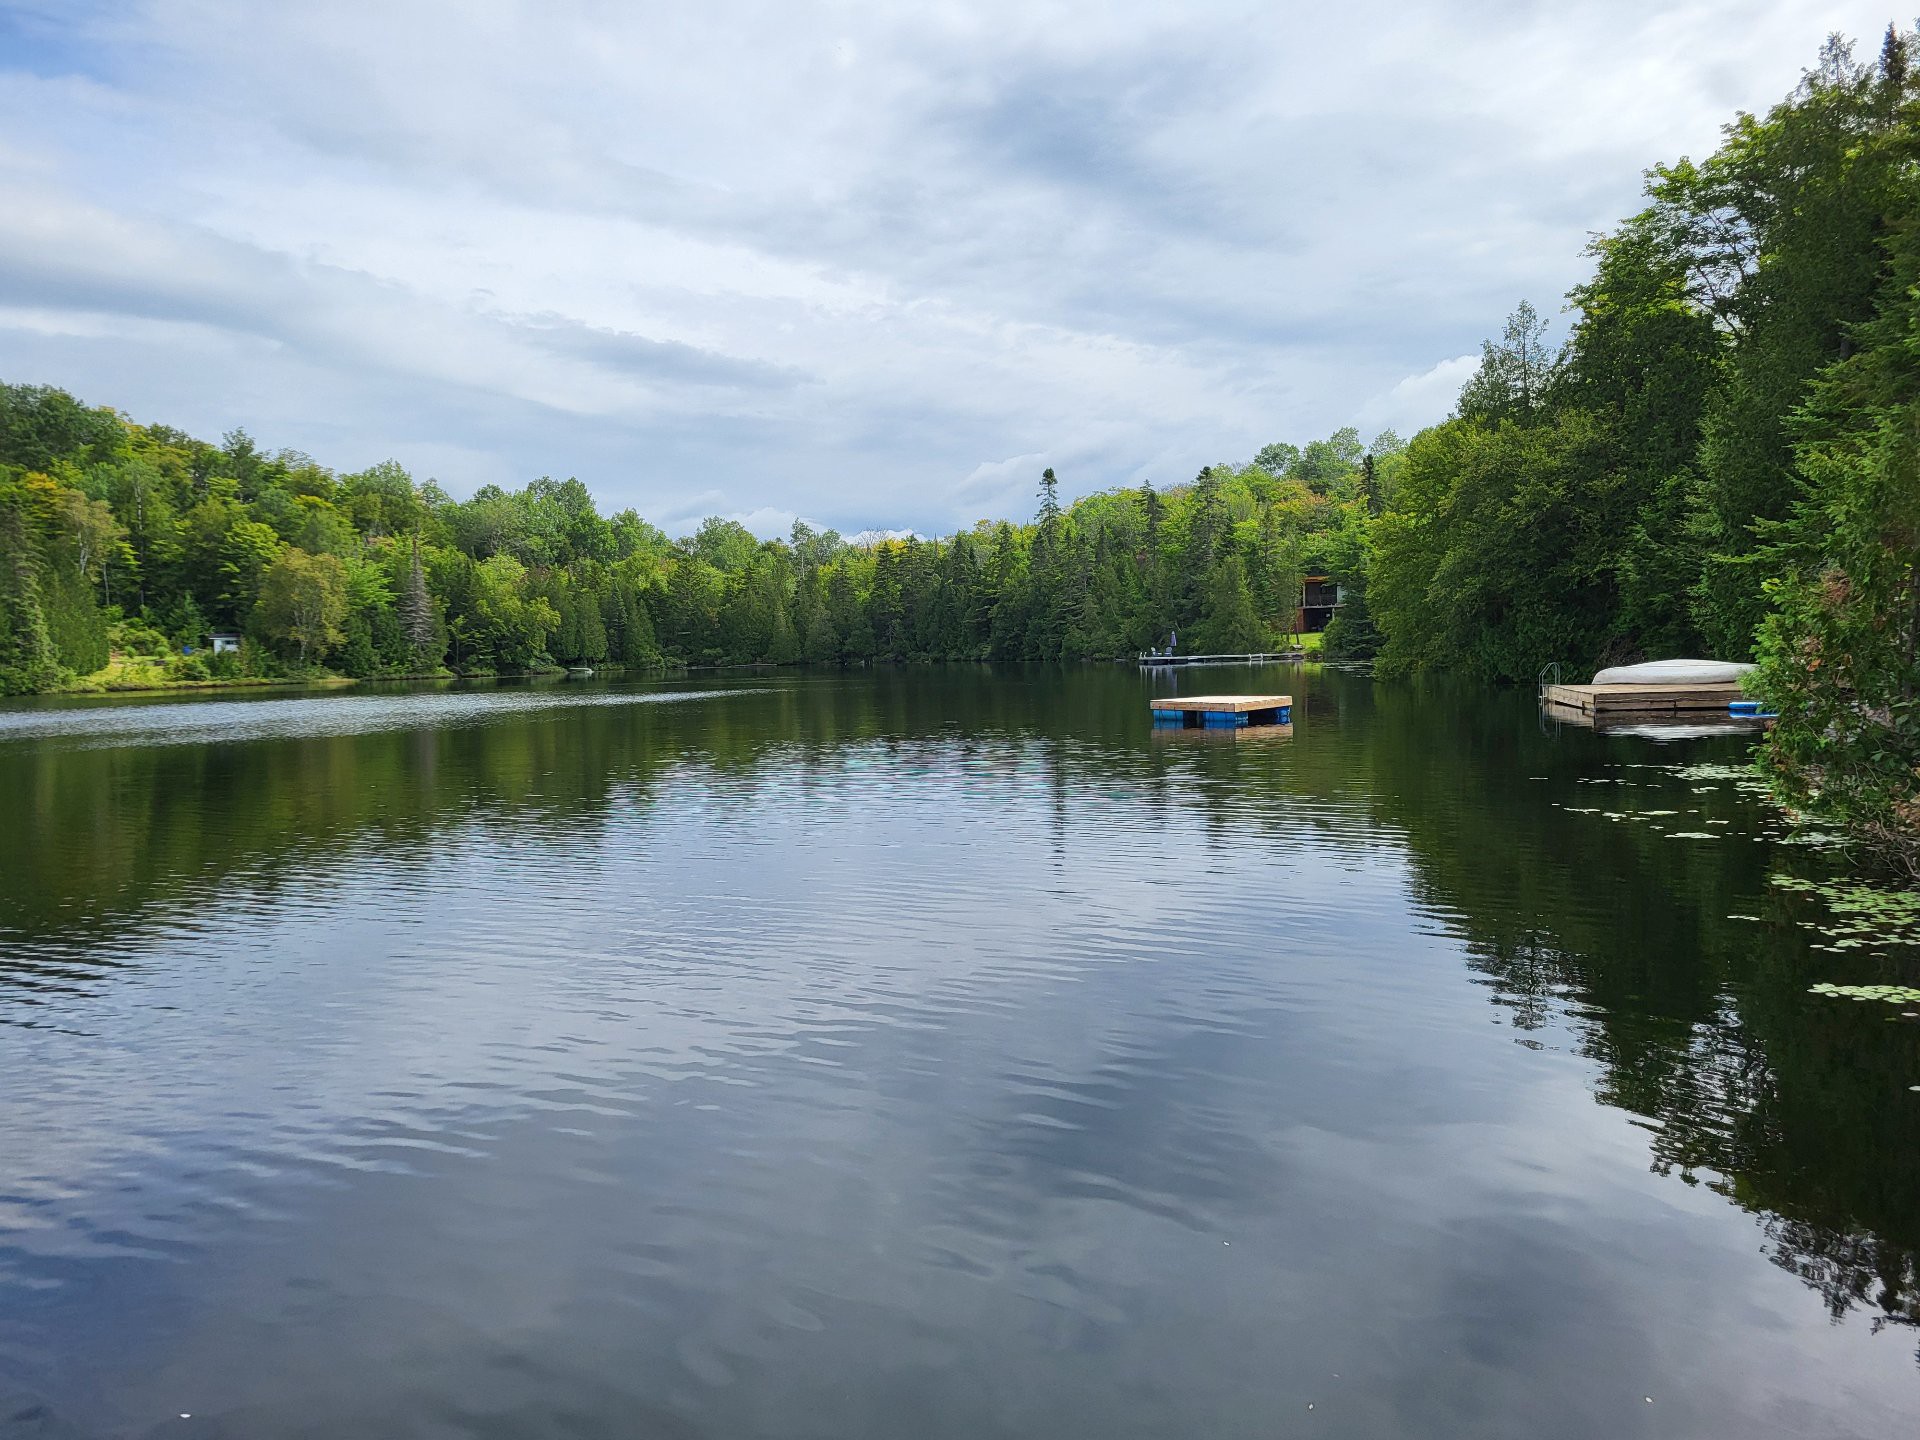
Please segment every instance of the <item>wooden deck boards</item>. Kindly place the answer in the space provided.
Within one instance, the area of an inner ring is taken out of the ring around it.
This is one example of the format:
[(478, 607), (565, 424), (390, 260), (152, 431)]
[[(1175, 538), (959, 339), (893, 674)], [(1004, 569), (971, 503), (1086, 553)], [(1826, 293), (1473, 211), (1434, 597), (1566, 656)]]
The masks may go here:
[(1546, 704), (1595, 716), (1656, 715), (1715, 712), (1726, 715), (1729, 703), (1747, 698), (1739, 684), (1677, 686), (1661, 685), (1563, 685), (1542, 686), (1541, 699)]
[(1154, 697), (1150, 702), (1151, 708), (1157, 710), (1208, 713), (1250, 713), (1292, 707), (1291, 695), (1217, 695), (1192, 697)]

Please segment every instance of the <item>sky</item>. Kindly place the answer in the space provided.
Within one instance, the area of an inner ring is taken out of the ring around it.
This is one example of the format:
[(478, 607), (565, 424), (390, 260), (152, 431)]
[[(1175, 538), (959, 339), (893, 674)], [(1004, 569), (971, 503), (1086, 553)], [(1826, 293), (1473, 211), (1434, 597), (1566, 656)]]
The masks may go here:
[(1589, 236), (1635, 210), (1647, 166), (1712, 150), (1723, 122), (1783, 97), (1836, 29), (1871, 54), (1894, 11), (1855, 0), (1402, 0), (1392, 7), (1103, 0), (671, 5), (620, 0), (138, 0), (0, 0), (0, 380), (58, 384), (89, 401), (212, 439), (235, 426), (347, 472), (390, 457), (453, 493), (577, 474), (610, 510), (631, 506), (677, 535), (717, 513), (771, 536), (792, 523), (944, 533), (983, 517), (1030, 516), (1040, 470), (1054, 466), (1066, 493), (1188, 480), (1202, 466), (1352, 426), (1409, 433), (1446, 415), (1486, 339), (1522, 297), (1559, 319)]

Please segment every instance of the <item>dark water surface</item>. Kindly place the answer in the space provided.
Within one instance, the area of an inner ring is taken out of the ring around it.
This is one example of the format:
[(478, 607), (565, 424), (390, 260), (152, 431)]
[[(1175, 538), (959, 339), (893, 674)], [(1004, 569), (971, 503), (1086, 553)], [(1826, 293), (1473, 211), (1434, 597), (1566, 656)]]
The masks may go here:
[(1775, 872), (1825, 876), (1833, 858), (1793, 843), (1734, 779), (1677, 767), (1740, 761), (1740, 739), (1671, 743), (1542, 727), (1529, 697), (1392, 687), (1337, 672), (1187, 673), (1185, 690), (1287, 688), (1300, 699), (1290, 738), (1153, 734), (1144, 676), (1123, 668), (949, 671), (0, 708), (0, 1436), (443, 1437), (1357, 1437), (1912, 1436), (1919, 1432), (1920, 1023), (1805, 993), (1813, 980), (1861, 978), (1810, 944), (1822, 902), (1768, 885)]

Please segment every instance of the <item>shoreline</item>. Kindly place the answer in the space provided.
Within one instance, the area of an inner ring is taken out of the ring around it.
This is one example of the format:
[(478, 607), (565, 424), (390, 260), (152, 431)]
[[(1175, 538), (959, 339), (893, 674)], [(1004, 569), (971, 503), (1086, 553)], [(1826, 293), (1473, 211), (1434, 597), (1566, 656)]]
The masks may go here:
[[(568, 672), (566, 667), (518, 672), (491, 672), (463, 674), (446, 670), (365, 677), (344, 676), (331, 674), (306, 677), (240, 677), (225, 679), (156, 681), (151, 683), (127, 683), (111, 682), (95, 685), (82, 682), (7, 698), (92, 698), (117, 695), (152, 695), (185, 692), (207, 692), (271, 688), (336, 690), (360, 686), (431, 681), (458, 682), (538, 679), (544, 677), (564, 677)], [(595, 667), (595, 675), (627, 674), (649, 668), (615, 665)]]

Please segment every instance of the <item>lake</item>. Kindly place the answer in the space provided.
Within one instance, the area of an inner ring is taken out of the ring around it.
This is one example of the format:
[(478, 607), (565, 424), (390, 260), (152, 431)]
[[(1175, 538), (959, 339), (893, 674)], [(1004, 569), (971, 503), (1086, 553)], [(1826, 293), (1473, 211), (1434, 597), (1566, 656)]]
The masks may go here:
[[(1860, 980), (1865, 962), (1820, 949), (1825, 901), (1771, 881), (1836, 874), (1837, 858), (1786, 829), (1743, 778), (1741, 736), (1666, 741), (1544, 725), (1530, 695), (1383, 683), (1323, 668), (1161, 674), (969, 667), (10, 705), (0, 718), (0, 1437), (1101, 1437), (1896, 1437), (1920, 1430), (1920, 1025), (1892, 1007), (1809, 995), (1813, 982)], [(1155, 733), (1145, 701), (1165, 688), (1294, 693), (1293, 733)]]

